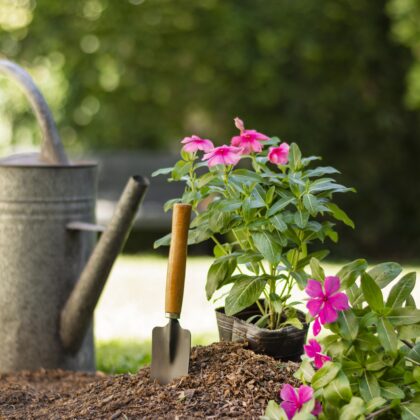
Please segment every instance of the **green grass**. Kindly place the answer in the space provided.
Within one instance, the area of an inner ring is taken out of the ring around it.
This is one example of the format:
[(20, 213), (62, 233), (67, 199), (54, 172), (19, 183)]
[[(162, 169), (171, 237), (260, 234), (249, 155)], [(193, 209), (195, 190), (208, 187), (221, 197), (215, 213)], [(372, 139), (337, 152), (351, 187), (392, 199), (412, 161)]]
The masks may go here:
[[(151, 341), (143, 341), (115, 339), (107, 341), (97, 341), (95, 346), (96, 348), (96, 366), (97, 370), (110, 374), (135, 373), (141, 368), (150, 364), (151, 360)], [(216, 336), (209, 334), (206, 334), (193, 337), (192, 342), (192, 346), (201, 345), (207, 345), (217, 340)]]

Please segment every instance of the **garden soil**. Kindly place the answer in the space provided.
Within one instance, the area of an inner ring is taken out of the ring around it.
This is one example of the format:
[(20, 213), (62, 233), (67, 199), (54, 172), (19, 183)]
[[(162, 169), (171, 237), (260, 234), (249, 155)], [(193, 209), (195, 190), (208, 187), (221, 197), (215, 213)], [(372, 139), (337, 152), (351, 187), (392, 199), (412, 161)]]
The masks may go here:
[(225, 418), (258, 419), (263, 413), (269, 399), (277, 399), (279, 390), (284, 383), (297, 384), (297, 380), (292, 377), (298, 366), (295, 362), (281, 363), (267, 356), (258, 355), (246, 349), (244, 344), (232, 343), (216, 343), (209, 346), (192, 348), (189, 375), (175, 380), (163, 386), (150, 379), (149, 367), (141, 369), (137, 374), (128, 374), (111, 376), (98, 372), (93, 374), (58, 370), (40, 370), (33, 372), (25, 371), (15, 374), (0, 374), (0, 419), (6, 419), (155, 419), (188, 419), (197, 418), (218, 419)]

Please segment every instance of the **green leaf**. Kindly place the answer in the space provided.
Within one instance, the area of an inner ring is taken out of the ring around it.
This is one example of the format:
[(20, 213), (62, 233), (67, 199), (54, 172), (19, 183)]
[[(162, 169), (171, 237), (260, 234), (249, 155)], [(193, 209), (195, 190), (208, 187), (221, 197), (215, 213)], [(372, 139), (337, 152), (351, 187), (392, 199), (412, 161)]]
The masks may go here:
[(312, 387), (316, 390), (324, 387), (330, 383), (337, 375), (341, 368), (341, 365), (338, 363), (330, 362), (326, 362), (315, 374), (312, 379), (312, 384), (311, 382)]
[(376, 378), (372, 373), (368, 372), (364, 372), (360, 381), (359, 388), (360, 393), (363, 399), (367, 402), (371, 400), (376, 397), (380, 397), (380, 388), (378, 382)]
[(253, 263), (261, 261), (264, 258), (260, 253), (249, 250), (244, 253), (239, 256), (238, 256), (237, 260), (238, 264), (246, 264), (251, 262)]
[(169, 167), (167, 168), (162, 168), (155, 171), (150, 175), (153, 177), (155, 177), (161, 175), (165, 175), (171, 173), (173, 171), (173, 167)]
[(384, 307), (383, 297), (381, 291), (379, 287), (368, 273), (363, 273), (361, 279), (361, 286), (364, 297), (367, 302), (372, 309), (376, 312), (381, 312)]
[(396, 333), (395, 333), (393, 325), (385, 318), (380, 317), (378, 320), (377, 327), (378, 337), (380, 341), (386, 352), (389, 352), (395, 354), (398, 348), (398, 338)]
[(373, 279), (376, 283), (381, 289), (385, 287), (396, 278), (398, 277), (402, 270), (402, 268), (399, 264), (392, 262), (387, 262), (379, 264), (371, 269), (368, 273)]
[(302, 164), (301, 159), (301, 152), (298, 146), (294, 143), (293, 142), (290, 146), (289, 151), (289, 156), (288, 154), (289, 160), (289, 164), (292, 170), (295, 171), (299, 170)]
[(250, 306), (258, 300), (267, 282), (267, 276), (258, 276), (256, 277), (246, 277), (235, 282), (225, 302), (225, 313), (229, 316), (233, 315)]
[(218, 176), (213, 172), (209, 172), (207, 173), (206, 173), (197, 180), (197, 185), (200, 190), (202, 188), (215, 178)]
[(305, 211), (299, 210), (294, 214), (294, 221), (297, 226), (301, 229), (304, 229), (306, 226), (308, 222), (309, 218), (309, 213)]
[(275, 228), (281, 232), (285, 232), (287, 229), (287, 224), (286, 224), (281, 216), (282, 215), (277, 214), (269, 219), (272, 224)]
[(413, 370), (413, 377), (420, 386), (420, 366), (416, 366)]
[(396, 385), (390, 382), (382, 381), (380, 381), (381, 391), (381, 393), (382, 397), (388, 399), (388, 400), (401, 399), (405, 398), (405, 394), (401, 388), (400, 388)]
[(367, 269), (368, 265), (366, 260), (362, 259), (357, 259), (345, 265), (340, 269), (336, 275), (340, 278), (341, 282), (341, 290), (345, 290), (349, 288), (363, 272)]
[(297, 318), (289, 318), (281, 324), (281, 327), (286, 327), (284, 326), (290, 325), (300, 330), (303, 328), (303, 325), (301, 321)]
[(264, 416), (260, 417), (260, 420), (288, 420), (288, 418), (286, 414), (282, 408), (273, 400), (270, 400), (267, 405), (264, 415)]
[(348, 226), (352, 227), (354, 230), (355, 226), (354, 223), (344, 211), (334, 203), (327, 203), (326, 205), (331, 211), (335, 219), (341, 221)]
[(366, 403), (366, 411), (367, 413), (371, 413), (384, 405), (387, 401), (387, 400), (381, 397), (376, 397)]
[(411, 294), (406, 300), (405, 306), (408, 307), (416, 308), (416, 305), (415, 300)]
[(187, 162), (182, 160), (177, 162), (173, 168), (172, 173), (172, 178), (175, 180), (179, 180), (189, 172), (192, 166), (192, 162)]
[(319, 200), (312, 194), (308, 193), (303, 195), (303, 204), (306, 209), (310, 214), (314, 216), (318, 212), (319, 206)]
[(387, 301), (386, 306), (393, 308), (400, 307), (406, 300), (409, 297), (415, 286), (416, 280), (416, 272), (412, 272), (405, 275), (399, 280), (397, 284), (395, 284), (391, 290)]
[(324, 396), (328, 402), (334, 405), (340, 406), (344, 401), (349, 402), (352, 397), (352, 393), (349, 380), (345, 374), (341, 370), (336, 378), (331, 381), (324, 390)]
[(315, 373), (315, 371), (311, 363), (308, 359), (303, 359), (298, 370), (295, 372), (294, 377), (298, 379), (302, 382), (312, 383), (311, 382), (313, 377)]
[(170, 233), (155, 241), (153, 246), (155, 250), (161, 246), (169, 246), (171, 241), (171, 233)]
[(257, 173), (253, 171), (246, 169), (235, 169), (232, 173), (231, 177), (238, 181), (242, 183), (251, 184), (256, 182), (259, 183), (263, 182), (263, 178)]
[(266, 198), (265, 196), (265, 201), (268, 207), (271, 204), (274, 197), (274, 194), (276, 190), (276, 186), (274, 185), (267, 190)]
[(165, 212), (170, 211), (168, 210), (172, 209), (173, 205), (182, 201), (180, 198), (174, 198), (176, 199), (171, 199), (165, 202), (165, 203), (163, 207)]
[(420, 324), (413, 324), (409, 325), (405, 325), (398, 328), (398, 336), (400, 340), (409, 340), (414, 339), (418, 337), (420, 337)]
[(260, 184), (256, 184), (251, 193), (251, 200), (252, 198), (251, 207), (253, 208), (257, 208), (266, 207), (265, 196), (266, 198), (266, 193)]
[(386, 367), (387, 366), (383, 359), (383, 356), (382, 351), (380, 354), (376, 353), (372, 355), (369, 355), (367, 359), (366, 358), (365, 366), (366, 370), (374, 372), (378, 371)]
[(401, 326), (406, 325), (415, 324), (420, 322), (420, 309), (414, 309), (410, 307), (405, 307), (403, 308), (394, 308), (388, 313), (387, 318), (394, 326)]
[(412, 402), (406, 405), (401, 405), (402, 412), (402, 416), (401, 419), (404, 420), (420, 420), (420, 403), (416, 402)]
[(358, 335), (357, 340), (356, 338), (356, 343), (359, 349), (363, 351), (374, 351), (380, 346), (380, 342), (376, 335), (371, 334), (373, 333), (368, 332), (364, 332), (364, 333)]
[(292, 196), (285, 196), (276, 201), (269, 209), (266, 216), (270, 217), (277, 213), (288, 206), (288, 205), (296, 202), (296, 198)]
[(359, 329), (359, 324), (357, 319), (352, 310), (348, 310), (339, 312), (338, 323), (340, 327), (340, 334), (346, 339), (348, 336), (352, 341), (357, 338)]
[(323, 269), (320, 265), (318, 259), (314, 258), (311, 258), (310, 262), (310, 266), (312, 274), (312, 277), (316, 280), (323, 282), (325, 277), (325, 273)]
[(317, 177), (322, 176), (328, 174), (333, 174), (340, 173), (338, 170), (332, 167), (318, 167), (307, 171), (305, 175), (308, 177)]
[(282, 248), (280, 246), (275, 240), (273, 236), (268, 232), (263, 231), (261, 232), (257, 232), (252, 234), (253, 240), (257, 249), (264, 257), (268, 261), (272, 264), (278, 264), (280, 260)]
[(406, 356), (407, 359), (418, 365), (420, 365), (420, 342), (418, 342), (408, 353)]
[(210, 267), (208, 271), (207, 277), (206, 288), (205, 286), (207, 299), (210, 300), (216, 290), (218, 290), (225, 281), (228, 278), (232, 275), (236, 267), (236, 261), (235, 257), (231, 257), (220, 261), (215, 261)]
[(229, 212), (223, 211), (213, 211), (209, 219), (208, 224), (209, 228), (214, 232), (216, 233), (225, 231), (227, 228), (231, 219), (231, 215)]
[(365, 404), (363, 400), (361, 398), (357, 397), (352, 397), (350, 403), (346, 405), (341, 408), (340, 413), (339, 420), (357, 420), (360, 418), (359, 417), (363, 416), (366, 410)]

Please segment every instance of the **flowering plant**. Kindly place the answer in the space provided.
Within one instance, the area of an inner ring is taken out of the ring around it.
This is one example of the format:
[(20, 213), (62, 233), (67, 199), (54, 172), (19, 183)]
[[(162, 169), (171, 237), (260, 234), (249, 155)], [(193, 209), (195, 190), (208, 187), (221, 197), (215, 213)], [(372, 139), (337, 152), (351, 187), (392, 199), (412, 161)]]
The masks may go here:
[[(319, 305), (311, 310), (314, 291), (327, 290), (334, 284), (335, 296), (340, 293), (340, 308), (328, 319), (318, 320), (331, 333), (320, 340), (310, 339), (305, 347), (306, 356), (302, 356), (302, 363), (295, 376), (313, 391), (311, 395), (322, 409), (315, 412), (306, 408), (304, 399), (294, 398), (291, 404), (290, 393), (280, 395), (283, 401), (278, 407), (274, 401), (267, 406), (266, 419), (278, 420), (283, 418), (282, 407), (288, 419), (309, 418), (350, 420), (369, 419), (413, 419), (420, 418), (420, 334), (420, 310), (416, 308), (412, 293), (417, 278), (414, 272), (404, 275), (394, 284), (385, 300), (381, 289), (395, 281), (403, 269), (396, 263), (382, 263), (367, 271), (366, 260), (357, 260), (343, 267), (331, 284), (331, 277), (326, 277), (317, 260), (311, 260), (313, 282), (319, 284), (308, 283), (306, 290), (309, 296), (308, 306), (315, 319), (321, 318)], [(309, 408), (315, 407), (313, 402)]]
[[(169, 181), (185, 181), (185, 190), (182, 197), (169, 200), (165, 205), (165, 210), (170, 209), (175, 202), (190, 203), (195, 214), (189, 233), (189, 244), (195, 244), (210, 239), (214, 240), (214, 261), (208, 272), (206, 290), (208, 300), (223, 286), (232, 285), (225, 301), (225, 314), (233, 315), (254, 304), (258, 305), (260, 313), (253, 321), (258, 326), (273, 329), (278, 329), (288, 324), (301, 328), (302, 324), (295, 309), (296, 302), (289, 302), (294, 284), (304, 290), (309, 275), (306, 270), (312, 257), (323, 258), (328, 254), (328, 249), (311, 253), (310, 248), (315, 241), (323, 242), (327, 238), (337, 242), (338, 236), (331, 219), (340, 221), (354, 228), (353, 222), (332, 200), (334, 194), (353, 190), (337, 183), (332, 176), (337, 170), (330, 166), (310, 167), (319, 157), (302, 157), (299, 147), (293, 143), (289, 145), (276, 137), (269, 137), (255, 130), (246, 129), (241, 119), (235, 118), (235, 124), (240, 133), (233, 137), (230, 145), (214, 146), (212, 141), (193, 135), (182, 140), (181, 160), (172, 168), (161, 169), (152, 175), (169, 174)], [(170, 244), (170, 234), (155, 242), (155, 247)], [(264, 303), (259, 300), (262, 294), (265, 298)]]

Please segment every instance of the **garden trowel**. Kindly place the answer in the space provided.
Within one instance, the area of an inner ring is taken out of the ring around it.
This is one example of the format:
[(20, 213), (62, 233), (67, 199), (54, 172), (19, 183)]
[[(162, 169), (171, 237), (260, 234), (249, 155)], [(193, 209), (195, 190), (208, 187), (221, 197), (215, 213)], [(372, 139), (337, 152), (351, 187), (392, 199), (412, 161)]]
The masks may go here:
[(175, 204), (173, 209), (172, 228), (172, 234), (170, 246), (166, 286), (165, 307), (166, 317), (169, 318), (169, 323), (163, 327), (154, 327), (152, 334), (152, 350), (151, 377), (158, 380), (159, 383), (166, 384), (175, 378), (188, 374), (189, 361), (191, 345), (191, 336), (190, 331), (181, 328), (178, 320), (180, 316), (183, 298), (185, 274), (187, 251), (188, 232), (191, 213), (191, 206), (184, 204)]

